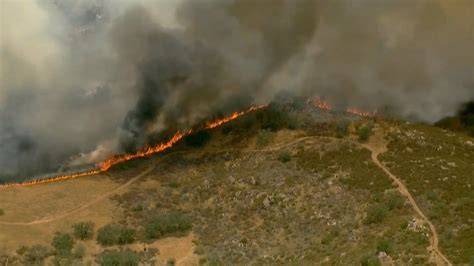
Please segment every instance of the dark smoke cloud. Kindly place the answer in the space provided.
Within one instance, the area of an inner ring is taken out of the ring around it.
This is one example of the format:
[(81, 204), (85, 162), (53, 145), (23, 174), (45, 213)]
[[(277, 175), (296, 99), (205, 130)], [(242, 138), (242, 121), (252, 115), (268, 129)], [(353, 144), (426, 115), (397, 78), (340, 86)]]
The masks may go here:
[(148, 137), (169, 128), (186, 128), (214, 113), (232, 111), (253, 103), (270, 101), (279, 90), (288, 90), (303, 96), (321, 95), (338, 107), (353, 105), (367, 109), (387, 109), (402, 117), (431, 121), (455, 112), (462, 103), (474, 98), (474, 55), (473, 51), (474, 3), (469, 0), (363, 1), (341, 0), (324, 1), (312, 0), (268, 0), (136, 1), (113, 0), (51, 1), (5, 1), (1, 2), (0, 63), (0, 173), (24, 176), (57, 169), (60, 164), (80, 164), (98, 160), (111, 153), (131, 151), (148, 144)]

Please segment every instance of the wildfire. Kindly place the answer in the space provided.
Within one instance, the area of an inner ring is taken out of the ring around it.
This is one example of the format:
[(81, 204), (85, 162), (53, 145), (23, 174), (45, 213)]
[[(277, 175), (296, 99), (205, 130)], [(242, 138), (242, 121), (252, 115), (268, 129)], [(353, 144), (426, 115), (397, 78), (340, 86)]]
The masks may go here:
[(333, 109), (332, 108), (331, 105), (327, 102), (323, 100), (318, 97), (313, 99), (308, 99), (307, 103), (313, 105), (313, 106), (323, 110), (329, 111)]
[(235, 112), (226, 117), (207, 122), (202, 126), (195, 130), (190, 129), (190, 130), (183, 132), (177, 131), (169, 141), (153, 146), (147, 147), (142, 150), (132, 154), (128, 154), (116, 155), (99, 163), (98, 168), (93, 170), (69, 174), (47, 178), (37, 179), (16, 183), (1, 184), (0, 188), (17, 187), (26, 186), (61, 181), (86, 176), (94, 175), (108, 170), (114, 165), (127, 161), (147, 156), (153, 154), (158, 153), (170, 148), (182, 139), (196, 131), (215, 128), (219, 126), (235, 119), (243, 115), (257, 110), (266, 107), (266, 104), (261, 106), (253, 106), (246, 110), (238, 112)]
[[(318, 97), (316, 98), (307, 100), (307, 103), (315, 107), (326, 111), (330, 111), (332, 110), (332, 106), (327, 102)], [(345, 112), (351, 114), (359, 116), (368, 117), (373, 117), (377, 116), (377, 112), (376, 110), (372, 112), (364, 111), (361, 110), (354, 107), (349, 107), (345, 109)]]
[(346, 112), (349, 113), (360, 116), (367, 117), (373, 117), (377, 116), (377, 112), (376, 110), (372, 112), (362, 111), (358, 109), (353, 107), (350, 107), (346, 109)]
[(46, 183), (61, 181), (63, 180), (76, 178), (84, 176), (94, 175), (99, 173), (102, 171), (98, 170), (91, 170), (89, 171), (69, 174), (67, 175), (62, 175), (48, 178), (36, 179), (17, 183), (13, 183), (1, 184), (0, 187), (1, 188), (17, 187), (24, 186), (28, 186)]

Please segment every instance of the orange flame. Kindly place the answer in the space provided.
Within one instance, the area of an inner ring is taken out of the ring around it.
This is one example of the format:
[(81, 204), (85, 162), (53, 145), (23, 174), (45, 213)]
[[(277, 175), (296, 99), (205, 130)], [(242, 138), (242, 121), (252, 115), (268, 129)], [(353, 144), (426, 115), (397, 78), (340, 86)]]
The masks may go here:
[(313, 99), (308, 99), (307, 103), (312, 105), (317, 108), (328, 111), (332, 110), (332, 106), (327, 102), (323, 100), (318, 97)]
[[(332, 106), (327, 102), (323, 100), (318, 97), (315, 98), (306, 100), (308, 101), (306, 102), (314, 107), (327, 111), (331, 111), (332, 110)], [(369, 112), (360, 110), (354, 107), (349, 107), (344, 111), (347, 113), (359, 116), (368, 117), (373, 117), (377, 116), (377, 111)]]
[(257, 110), (266, 107), (266, 104), (261, 106), (253, 106), (246, 110), (238, 112), (235, 112), (226, 117), (207, 122), (202, 126), (195, 130), (191, 129), (185, 132), (176, 132), (170, 140), (164, 143), (161, 143), (155, 146), (147, 147), (142, 150), (132, 154), (128, 154), (116, 155), (99, 163), (98, 168), (93, 170), (75, 173), (40, 179), (36, 179), (17, 183), (0, 184), (0, 188), (19, 187), (61, 181), (86, 176), (94, 175), (108, 170), (114, 165), (127, 161), (147, 156), (152, 154), (161, 152), (170, 148), (184, 137), (189, 135), (196, 131), (215, 128), (219, 126), (235, 119), (243, 115)]
[(373, 117), (377, 116), (377, 112), (376, 110), (372, 112), (362, 111), (356, 108), (352, 107), (348, 107), (346, 110), (346, 112), (352, 114), (365, 117)]

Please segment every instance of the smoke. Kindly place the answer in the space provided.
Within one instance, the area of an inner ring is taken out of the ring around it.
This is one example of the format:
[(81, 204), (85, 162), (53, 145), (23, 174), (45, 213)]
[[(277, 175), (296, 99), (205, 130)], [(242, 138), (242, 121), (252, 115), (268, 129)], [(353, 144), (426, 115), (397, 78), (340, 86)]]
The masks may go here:
[(25, 176), (58, 169), (61, 165), (78, 164), (99, 160), (112, 153), (131, 151), (148, 144), (149, 137), (170, 128), (186, 128), (217, 112), (234, 111), (250, 104), (269, 101), (282, 89), (303, 96), (319, 95), (340, 108), (351, 105), (370, 110), (388, 110), (401, 117), (429, 121), (454, 113), (463, 102), (474, 99), (474, 3), (469, 0), (364, 1), (338, 0), (331, 1), (295, 0), (254, 1), (250, 0), (154, 1), (97, 0), (77, 1), (1, 1), (0, 6), (0, 74), (0, 175)]

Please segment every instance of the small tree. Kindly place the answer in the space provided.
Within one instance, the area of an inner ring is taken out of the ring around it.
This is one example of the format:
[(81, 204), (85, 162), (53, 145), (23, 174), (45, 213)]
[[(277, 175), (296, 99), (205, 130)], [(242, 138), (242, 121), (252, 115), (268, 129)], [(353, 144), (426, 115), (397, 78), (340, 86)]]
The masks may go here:
[(367, 216), (365, 220), (365, 223), (368, 224), (377, 223), (381, 223), (385, 218), (388, 212), (386, 207), (382, 205), (380, 206), (373, 206), (368, 209)]
[(377, 253), (383, 252), (387, 254), (390, 254), (392, 250), (392, 243), (390, 241), (386, 240), (380, 240), (377, 244)]
[(371, 255), (367, 255), (362, 258), (361, 263), (362, 266), (380, 266), (381, 264), (381, 263), (377, 256)]
[(173, 258), (171, 258), (167, 260), (166, 265), (167, 266), (172, 266), (176, 265), (176, 260)]
[(49, 248), (45, 246), (41, 245), (34, 245), (30, 248), (26, 248), (26, 250), (24, 254), (25, 264), (28, 265), (41, 265), (46, 258), (50, 256), (51, 256), (51, 252)]
[(108, 246), (120, 244), (120, 245), (133, 243), (135, 241), (135, 237), (136, 233), (133, 229), (118, 225), (113, 224), (109, 224), (102, 227), (97, 231), (97, 240), (100, 244), (104, 246)]
[(0, 209), (0, 216), (3, 216), (5, 213), (3, 209)]
[(291, 160), (291, 155), (289, 151), (285, 150), (283, 151), (281, 151), (278, 156), (278, 160), (284, 163), (285, 163)]
[(121, 228), (118, 235), (117, 244), (121, 245), (133, 243), (135, 241), (135, 237), (136, 233), (134, 229), (128, 228)]
[(336, 125), (336, 137), (341, 138), (342, 138), (348, 135), (349, 131), (349, 127), (350, 123), (348, 120), (340, 120), (342, 121), (338, 121), (338, 122)]
[(386, 205), (389, 210), (400, 209), (402, 208), (405, 202), (405, 200), (402, 196), (395, 194), (391, 194), (388, 198), (386, 204)]
[(135, 266), (139, 265), (140, 257), (138, 254), (130, 250), (120, 251), (110, 250), (108, 250), (103, 252), (99, 255), (98, 262), (102, 265), (109, 266), (122, 265), (131, 266)]
[(55, 249), (57, 254), (61, 256), (66, 256), (70, 254), (73, 247), (74, 243), (73, 239), (70, 234), (57, 232), (54, 237), (51, 244)]
[(360, 142), (364, 142), (368, 141), (369, 138), (372, 134), (372, 127), (368, 125), (366, 126), (360, 127), (357, 132), (358, 134), (359, 140)]
[(156, 239), (168, 234), (178, 233), (182, 233), (187, 231), (192, 228), (192, 223), (191, 218), (186, 215), (178, 213), (172, 213), (168, 214), (158, 214), (150, 218), (150, 219), (145, 226), (145, 231), (146, 237), (152, 239)]
[(73, 234), (75, 237), (76, 238), (82, 240), (91, 239), (93, 235), (93, 230), (94, 224), (91, 222), (81, 222), (73, 225)]
[(263, 147), (268, 145), (273, 140), (273, 136), (274, 136), (272, 132), (266, 130), (262, 130), (258, 132), (256, 139), (256, 145), (259, 147)]

